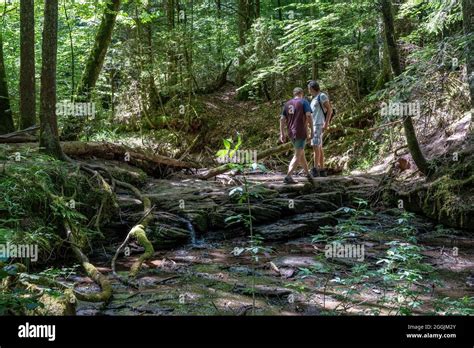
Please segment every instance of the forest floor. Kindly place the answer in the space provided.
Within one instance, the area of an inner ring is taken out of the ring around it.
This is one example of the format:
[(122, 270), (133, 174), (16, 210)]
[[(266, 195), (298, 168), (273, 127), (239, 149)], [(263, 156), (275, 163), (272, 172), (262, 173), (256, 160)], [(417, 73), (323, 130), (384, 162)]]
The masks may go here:
[[(144, 266), (137, 279), (138, 290), (124, 285), (111, 275), (110, 260), (127, 229), (127, 217), (141, 205), (126, 194), (120, 196), (120, 203), (126, 214), (110, 228), (116, 237), (100, 246), (95, 247), (91, 259), (112, 282), (114, 290), (113, 299), (107, 304), (95, 304), (80, 302), (77, 311), (77, 315), (248, 315), (253, 313), (252, 304), (255, 297), (255, 314), (268, 315), (377, 314), (400, 314), (400, 308), (407, 307), (413, 314), (449, 312), (454, 305), (442, 304), (443, 298), (448, 297), (453, 301), (474, 294), (474, 240), (463, 232), (451, 229), (445, 230), (424, 218), (411, 216), (407, 222), (399, 209), (382, 210), (371, 213), (366, 209), (345, 208), (353, 198), (366, 199), (378, 185), (377, 176), (337, 176), (315, 179), (315, 188), (311, 187), (302, 176), (297, 185), (282, 185), (282, 174), (260, 174), (245, 176), (250, 187), (260, 187), (261, 196), (250, 204), (254, 218), (254, 233), (262, 237), (258, 260), (248, 251), (249, 237), (241, 228), (225, 228), (219, 218), (221, 213), (232, 215), (244, 207), (228, 198), (234, 181), (242, 182), (243, 177), (221, 176), (214, 181), (202, 181), (194, 179), (168, 180), (151, 180), (143, 190), (160, 211), (165, 211), (185, 217), (197, 228), (185, 228), (189, 234), (182, 244), (156, 250), (152, 258)], [(387, 257), (387, 251), (403, 246), (407, 236), (398, 234), (402, 227), (410, 226), (424, 259), (416, 262), (427, 266), (419, 280), (411, 282), (408, 288), (400, 289), (396, 281), (386, 282), (378, 272), (385, 264), (378, 262)], [(325, 257), (324, 246), (328, 243), (340, 243), (364, 246), (363, 260), (344, 257)], [(76, 284), (76, 289), (82, 292), (94, 292), (100, 289), (88, 278), (75, 273), (63, 281)], [(127, 271), (144, 249), (133, 245), (130, 257), (121, 256), (117, 264), (119, 274), (126, 276)], [(182, 221), (168, 221), (161, 227), (182, 225)], [(149, 237), (153, 243), (155, 232), (148, 231)], [(206, 227), (210, 230), (204, 234), (199, 231), (199, 225), (203, 231)], [(453, 252), (455, 247), (459, 248), (459, 253)], [(157, 221), (152, 226), (158, 226), (161, 222)], [(122, 225), (122, 233), (116, 233)], [(185, 208), (179, 206), (184, 200)]]
[[(103, 223), (98, 230), (106, 238), (93, 237), (84, 248), (90, 259), (113, 285), (113, 298), (106, 303), (77, 302), (78, 315), (270, 315), (380, 314), (385, 315), (410, 314), (473, 314), (472, 301), (474, 290), (474, 239), (472, 235), (472, 197), (469, 193), (471, 172), (468, 154), (444, 189), (436, 187), (430, 195), (445, 208), (464, 195), (465, 216), (463, 230), (443, 226), (432, 201), (422, 199), (433, 213), (417, 210), (422, 216), (397, 208), (380, 197), (389, 190), (401, 191), (422, 185), (425, 181), (413, 166), (405, 171), (392, 170), (398, 155), (406, 155), (406, 149), (397, 154), (387, 151), (369, 169), (351, 172), (345, 167), (344, 174), (314, 179), (311, 185), (304, 176), (296, 176), (297, 185), (284, 185), (282, 171), (287, 167), (290, 153), (277, 155), (265, 160), (266, 171), (255, 170), (244, 175), (235, 170), (206, 181), (195, 177), (206, 169), (176, 172), (163, 179), (154, 178), (116, 158), (104, 160), (89, 154), (72, 156), (83, 164), (104, 166), (119, 179), (136, 186), (153, 205), (153, 219), (145, 231), (155, 250), (153, 256), (144, 263), (134, 286), (126, 285), (112, 274), (111, 259), (127, 234), (143, 216), (143, 203), (127, 189), (115, 188), (119, 209), (112, 209), (102, 216)], [(199, 162), (204, 159), (202, 166), (215, 167), (215, 154), (223, 139), (236, 134), (223, 134), (229, 129), (243, 136), (243, 149), (265, 150), (276, 146), (277, 137), (278, 103), (239, 102), (235, 100), (235, 88), (227, 86), (222, 90), (203, 99), (208, 117), (214, 122), (203, 135), (206, 146), (197, 148), (185, 159)], [(21, 173), (31, 169), (31, 178), (45, 179), (48, 187), (61, 192), (75, 182), (77, 168), (71, 167), (47, 171), (48, 163), (37, 157), (35, 150), (12, 145), (5, 147), (3, 156), (11, 162), (7, 169), (16, 175), (13, 182), (29, 187)], [(448, 178), (455, 165), (451, 165), (450, 152), (463, 150), (469, 130), (470, 115), (466, 114), (447, 128), (433, 131), (423, 142), (428, 159), (445, 158), (442, 175)], [(97, 293), (101, 288), (80, 270), (70, 272), (61, 259), (59, 280), (83, 293)], [(130, 268), (145, 250), (135, 242), (130, 242), (130, 255), (121, 254), (117, 262), (118, 274), (126, 279)], [(132, 132), (114, 142), (154, 150), (156, 145), (171, 149), (173, 144), (152, 140), (146, 144)], [(96, 211), (99, 204), (86, 184), (80, 209)], [(326, 255), (327, 246), (354, 248), (355, 255)], [(341, 168), (353, 154), (339, 153), (328, 156)], [(17, 150), (27, 159), (18, 163), (10, 160)], [(250, 200), (242, 199), (245, 186)], [(151, 151), (174, 157), (170, 152)], [(189, 141), (197, 136), (190, 133)]]

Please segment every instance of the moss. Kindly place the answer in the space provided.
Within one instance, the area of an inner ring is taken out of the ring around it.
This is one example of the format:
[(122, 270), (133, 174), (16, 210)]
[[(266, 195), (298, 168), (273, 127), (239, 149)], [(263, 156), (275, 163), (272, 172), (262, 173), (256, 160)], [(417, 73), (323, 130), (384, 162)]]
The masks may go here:
[(451, 225), (458, 226), (462, 228), (472, 228), (471, 225), (473, 217), (472, 188), (474, 185), (474, 175), (462, 180), (454, 179), (446, 174), (429, 185), (425, 195), (422, 208), (425, 214), (440, 221), (446, 221)]
[(154, 250), (152, 243), (148, 239), (144, 229), (144, 225), (137, 225), (131, 230), (130, 235), (137, 239), (138, 244), (142, 246), (145, 250), (143, 254), (139, 258), (132, 266), (130, 270), (130, 277), (136, 277), (141, 267), (142, 263), (152, 257)]

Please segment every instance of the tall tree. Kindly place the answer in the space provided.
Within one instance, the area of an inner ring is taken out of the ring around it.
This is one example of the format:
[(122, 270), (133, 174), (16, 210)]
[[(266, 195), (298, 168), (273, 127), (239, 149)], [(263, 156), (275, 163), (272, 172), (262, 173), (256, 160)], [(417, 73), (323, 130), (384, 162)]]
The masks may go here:
[[(172, 86), (176, 84), (178, 80), (177, 77), (177, 58), (176, 49), (175, 45), (174, 40), (168, 40), (168, 48), (167, 52), (168, 58), (168, 83)], [(173, 32), (175, 28), (175, 16), (176, 4), (175, 0), (166, 0), (164, 3), (166, 16), (167, 20), (167, 26), (169, 33)]]
[[(402, 71), (398, 49), (395, 38), (394, 19), (391, 0), (380, 0), (381, 7), (385, 30), (385, 37), (390, 60), (395, 77), (400, 75)], [(429, 173), (429, 166), (420, 148), (412, 120), (411, 116), (409, 114), (403, 118), (403, 125), (409, 151), (414, 161), (418, 168), (423, 174), (428, 175)]]
[(115, 25), (117, 15), (120, 8), (121, 0), (108, 0), (101, 21), (98, 31), (95, 37), (94, 44), (87, 61), (86, 66), (79, 83), (76, 95), (76, 100), (81, 101), (90, 101), (91, 97), (91, 93), (95, 87), (98, 78), (104, 62), (107, 51), (111, 41), (113, 29)]
[[(245, 45), (246, 41), (245, 35), (247, 30), (248, 12), (248, 5), (247, 0), (238, 0), (238, 8), (237, 12), (238, 20), (238, 28), (239, 46), (242, 47)], [(245, 58), (243, 53), (239, 53), (238, 64), (239, 65), (236, 78), (237, 85), (240, 86), (243, 84), (243, 66), (245, 63)]]
[(44, 13), (44, 19), (42, 41), (42, 63), (41, 76), (40, 99), (40, 147), (42, 151), (58, 159), (66, 159), (60, 146), (58, 132), (56, 110), (56, 77), (57, 55), (58, 2), (58, 0), (45, 0)]
[(281, 0), (277, 0), (278, 16), (278, 18), (281, 22), (283, 19), (283, 18), (281, 6), (282, 6), (281, 4)]
[(3, 47), (3, 34), (0, 30), (0, 134), (3, 134), (12, 132), (15, 130), (14, 125), (8, 90), (8, 86), (6, 73), (4, 60)]
[[(118, 12), (121, 4), (121, 0), (107, 0), (101, 22), (94, 40), (94, 45), (87, 60), (86, 65), (78, 85), (76, 95), (75, 101), (82, 102), (90, 102), (96, 83), (103, 66), (106, 54), (112, 38), (112, 34)], [(83, 122), (76, 117), (69, 117), (63, 130), (62, 135), (63, 140), (76, 140), (83, 127)]]
[(19, 106), (20, 114), (20, 129), (28, 128), (36, 123), (36, 110), (35, 71), (35, 49), (34, 8), (34, 0), (21, 0), (20, 3), (20, 78), (19, 88), (20, 100)]
[(470, 88), (471, 104), (471, 108), (474, 108), (474, 37), (473, 39), (474, 31), (474, 1), (470, 0), (463, 0), (462, 5), (463, 19), (464, 31), (467, 36), (470, 36), (466, 46), (467, 52), (466, 56), (467, 58), (467, 67), (468, 79)]

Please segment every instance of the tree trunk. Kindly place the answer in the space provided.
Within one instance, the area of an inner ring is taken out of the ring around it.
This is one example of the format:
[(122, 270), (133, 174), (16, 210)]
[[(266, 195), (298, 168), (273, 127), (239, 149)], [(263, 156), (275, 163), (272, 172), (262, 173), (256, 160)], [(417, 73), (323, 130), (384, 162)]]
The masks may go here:
[[(312, 80), (317, 80), (319, 75), (318, 68), (318, 63), (317, 50), (315, 42), (315, 38), (313, 37), (312, 43), (310, 47), (311, 51), (312, 61), (311, 67), (312, 65), (312, 72), (311, 74)], [(311, 19), (315, 19), (315, 10), (314, 6), (310, 6), (310, 15)]]
[(281, 22), (283, 19), (283, 17), (281, 7), (281, 0), (277, 0), (278, 14), (278, 18)]
[[(168, 39), (167, 47), (168, 47), (167, 51), (168, 57), (168, 84), (171, 86), (176, 85), (178, 80), (177, 77), (177, 62), (176, 49), (174, 44), (175, 43)], [(175, 0), (166, 0), (165, 4), (165, 8), (167, 19), (167, 23), (169, 34), (173, 31), (175, 27)]]
[(20, 112), (20, 129), (24, 129), (34, 125), (36, 122), (36, 110), (35, 71), (35, 34), (34, 21), (34, 0), (21, 0), (20, 5), (20, 78), (19, 88), (20, 100), (19, 108)]
[[(75, 100), (77, 102), (90, 102), (92, 95), (94, 89), (104, 62), (107, 51), (111, 41), (113, 29), (115, 24), (117, 14), (119, 10), (121, 2), (120, 0), (108, 0), (106, 6), (98, 31), (95, 38), (94, 45), (87, 60), (86, 65), (78, 85)], [(76, 140), (83, 127), (83, 122), (76, 117), (68, 115), (68, 119), (62, 133), (62, 140)]]
[(81, 78), (76, 95), (76, 100), (81, 101), (90, 101), (91, 97), (91, 93), (94, 89), (105, 59), (106, 53), (110, 44), (113, 30), (119, 10), (121, 2), (120, 0), (108, 0), (101, 22), (101, 23), (95, 38), (95, 43), (87, 61), (86, 66)]
[[(244, 46), (246, 42), (245, 37), (247, 26), (247, 17), (246, 19), (248, 13), (247, 8), (247, 0), (238, 0), (238, 9), (237, 13), (238, 19), (238, 29), (239, 45), (240, 47)], [(243, 70), (243, 66), (245, 63), (245, 59), (244, 55), (240, 52), (238, 59), (238, 69), (236, 79), (237, 87), (243, 85), (244, 81), (243, 74), (244, 76)]]
[(183, 161), (156, 154), (141, 152), (125, 146), (102, 142), (84, 142), (77, 141), (73, 142), (62, 142), (62, 147), (65, 154), (72, 157), (95, 157), (104, 159), (124, 161), (143, 170), (149, 175), (156, 176), (160, 169), (167, 167), (179, 169), (188, 169), (196, 167), (196, 166), (188, 162)]
[(15, 130), (14, 125), (10, 103), (9, 95), (8, 90), (8, 85), (5, 67), (4, 61), (3, 48), (3, 36), (1, 31), (0, 34), (0, 134), (4, 134), (12, 132)]
[(58, 159), (66, 159), (61, 149), (59, 141), (57, 124), (56, 109), (56, 75), (57, 53), (58, 0), (45, 0), (43, 32), (42, 51), (41, 90), (40, 88), (40, 147), (42, 151)]
[[(395, 77), (400, 75), (402, 71), (398, 50), (395, 39), (394, 19), (391, 0), (380, 0), (385, 28), (385, 36), (390, 59), (390, 60)], [(429, 173), (429, 166), (420, 148), (416, 135), (411, 116), (408, 115), (403, 118), (403, 123), (405, 134), (407, 141), (408, 148), (413, 159), (418, 168), (423, 174), (428, 175)]]
[(463, 0), (462, 4), (463, 20), (464, 29), (465, 35), (470, 35), (467, 45), (467, 53), (466, 51), (467, 63), (466, 61), (468, 78), (471, 100), (471, 108), (474, 108), (474, 37), (473, 39), (474, 31), (474, 2), (471, 0)]

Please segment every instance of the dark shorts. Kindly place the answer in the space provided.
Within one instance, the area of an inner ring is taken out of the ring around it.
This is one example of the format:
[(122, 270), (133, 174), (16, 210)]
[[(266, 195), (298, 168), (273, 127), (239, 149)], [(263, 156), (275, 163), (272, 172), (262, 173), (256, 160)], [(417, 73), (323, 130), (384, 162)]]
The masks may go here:
[(305, 147), (306, 139), (300, 139), (296, 138), (298, 139), (292, 139), (292, 143), (295, 149), (304, 149)]

